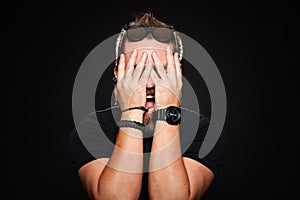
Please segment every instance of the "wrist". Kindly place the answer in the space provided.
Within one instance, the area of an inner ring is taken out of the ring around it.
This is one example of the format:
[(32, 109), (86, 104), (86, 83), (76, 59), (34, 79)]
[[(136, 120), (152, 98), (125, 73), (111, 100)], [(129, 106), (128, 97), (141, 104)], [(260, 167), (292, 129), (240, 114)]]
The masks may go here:
[(158, 137), (165, 137), (169, 138), (167, 141), (170, 141), (170, 139), (171, 137), (172, 138), (178, 134), (179, 134), (180, 129), (180, 125), (171, 125), (166, 122), (167, 121), (157, 120), (155, 123), (155, 127), (153, 135), (156, 136), (161, 135)]
[(156, 101), (156, 103), (155, 104), (158, 109), (162, 108), (166, 108), (170, 106), (180, 107), (180, 103), (179, 99), (175, 98), (171, 100), (164, 99), (166, 100), (164, 101)]
[(143, 118), (144, 112), (143, 110), (135, 109), (133, 110), (129, 110), (125, 112), (123, 112), (122, 111), (120, 120), (127, 120), (134, 121), (142, 123), (143, 122)]
[[(133, 136), (137, 136), (139, 137), (143, 135), (140, 135), (140, 132), (144, 132), (145, 130), (145, 125), (139, 122), (130, 120), (121, 120), (117, 122), (118, 127), (123, 129), (123, 132), (127, 133), (129, 135)], [(130, 131), (127, 131), (127, 129), (130, 129)]]
[(171, 106), (180, 107), (180, 104), (178, 103), (167, 103), (161, 104), (157, 103), (156, 105), (155, 103), (155, 109), (161, 109), (166, 108)]
[(160, 124), (162, 125), (166, 124), (174, 126), (178, 126), (180, 124), (181, 118), (181, 108), (178, 106), (167, 106), (169, 107), (159, 108), (159, 107), (154, 110), (152, 118), (154, 122), (155, 121), (156, 121), (156, 125), (160, 126)]

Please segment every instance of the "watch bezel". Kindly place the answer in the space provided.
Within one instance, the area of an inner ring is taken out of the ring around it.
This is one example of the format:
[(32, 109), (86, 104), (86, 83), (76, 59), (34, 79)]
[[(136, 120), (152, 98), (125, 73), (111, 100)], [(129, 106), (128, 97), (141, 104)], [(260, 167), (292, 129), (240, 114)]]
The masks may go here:
[[(171, 125), (178, 125), (180, 123), (181, 119), (181, 111), (180, 107), (172, 106), (170, 106), (166, 108), (166, 122)], [(174, 113), (172, 114), (176, 113), (177, 117), (176, 115), (176, 118), (170, 117), (170, 113)]]

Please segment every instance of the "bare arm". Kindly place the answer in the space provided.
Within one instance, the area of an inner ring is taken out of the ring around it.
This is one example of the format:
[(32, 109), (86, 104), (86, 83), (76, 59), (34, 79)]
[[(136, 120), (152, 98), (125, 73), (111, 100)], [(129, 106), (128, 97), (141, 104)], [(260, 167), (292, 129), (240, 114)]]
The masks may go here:
[[(143, 151), (142, 135), (141, 131), (130, 128), (120, 128), (116, 141), (116, 145), (111, 157), (106, 166), (104, 162), (109, 159), (96, 160), (83, 166), (79, 171), (79, 176), (88, 194), (91, 199), (111, 199), (115, 198), (130, 199), (138, 199), (140, 192), (142, 179), (143, 161), (142, 155)], [(137, 137), (132, 136), (134, 133)]]
[[(142, 131), (132, 128), (124, 127), (119, 129), (113, 153), (108, 161), (107, 165), (97, 161), (94, 161), (82, 167), (79, 171), (79, 175), (86, 190), (91, 199), (138, 199), (140, 192), (142, 183), (143, 161), (143, 146)], [(145, 105), (146, 99), (146, 94), (145, 90), (147, 81), (152, 68), (151, 64), (145, 68), (145, 64), (147, 56), (144, 54), (135, 68), (137, 53), (136, 49), (131, 55), (125, 67), (125, 58), (123, 54), (121, 56), (118, 68), (118, 80), (116, 88), (119, 105), (121, 110), (128, 108)], [(121, 120), (127, 120), (136, 121), (142, 123), (143, 121), (143, 110), (131, 110), (122, 113)]]
[[(154, 135), (152, 146), (150, 161), (149, 186), (149, 192), (151, 199), (200, 199), (210, 184), (213, 178), (213, 173), (203, 165), (188, 158), (183, 158), (180, 145), (179, 125), (174, 126), (170, 125), (163, 121), (156, 121), (156, 125)], [(178, 106), (181, 98), (182, 76), (179, 58), (177, 54), (173, 54), (167, 48), (167, 61), (168, 63), (166, 71), (156, 54), (153, 54), (153, 59), (158, 73), (151, 73), (152, 78), (156, 84), (155, 89), (155, 96), (156, 104), (160, 107), (165, 108), (171, 105)]]
[(149, 185), (149, 191), (151, 199), (200, 199), (206, 191), (212, 181), (214, 176), (211, 170), (200, 163), (189, 158), (182, 157), (181, 152), (178, 126), (169, 125), (162, 121), (158, 121), (160, 129), (155, 135), (153, 140), (151, 157), (150, 162)]
[(157, 121), (152, 146), (150, 161), (149, 186), (149, 191), (151, 199), (189, 199), (190, 193), (189, 181), (183, 160), (181, 156), (180, 142), (179, 137), (179, 125), (173, 127), (162, 121)]

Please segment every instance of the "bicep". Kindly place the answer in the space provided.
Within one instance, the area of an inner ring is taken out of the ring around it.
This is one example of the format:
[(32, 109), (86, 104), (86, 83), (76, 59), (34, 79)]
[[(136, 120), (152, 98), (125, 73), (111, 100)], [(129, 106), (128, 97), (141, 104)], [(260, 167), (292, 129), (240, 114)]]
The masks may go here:
[(206, 191), (213, 180), (214, 179), (214, 175), (212, 171), (208, 168), (199, 162), (196, 161), (190, 158), (184, 157), (183, 158), (184, 164), (186, 169), (189, 181), (190, 187), (190, 193), (191, 199), (200, 199)]
[(78, 174), (83, 186), (87, 192), (89, 196), (95, 191), (97, 191), (98, 187), (99, 179), (109, 159), (110, 158), (101, 158), (92, 161), (84, 165), (78, 170)]

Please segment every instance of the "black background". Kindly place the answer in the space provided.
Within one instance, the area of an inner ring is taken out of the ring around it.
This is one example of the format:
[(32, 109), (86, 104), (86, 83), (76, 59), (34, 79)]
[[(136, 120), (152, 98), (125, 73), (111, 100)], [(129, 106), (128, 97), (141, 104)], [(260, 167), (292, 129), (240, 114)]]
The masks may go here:
[(289, 146), (284, 138), (289, 138), (289, 134), (282, 131), (281, 85), (278, 80), (281, 70), (285, 68), (283, 61), (290, 51), (286, 49), (289, 40), (286, 33), (288, 17), (295, 17), (289, 6), (274, 2), (254, 1), (210, 3), (202, 3), (196, 4), (183, 1), (164, 4), (153, 1), (127, 2), (119, 3), (113, 1), (111, 7), (103, 3), (86, 3), (82, 2), (76, 3), (62, 4), (16, 3), (4, 8), (5, 18), (4, 30), (5, 60), (9, 61), (2, 79), (7, 82), (3, 85), (7, 90), (8, 97), (6, 106), (9, 130), (1, 133), (6, 136), (2, 142), (4, 183), (7, 187), (6, 192), (13, 199), (24, 197), (43, 199), (85, 199), (85, 194), (73, 170), (68, 149), (68, 135), (73, 127), (72, 108), (72, 89), (76, 74), (82, 62), (91, 50), (107, 38), (119, 32), (122, 26), (133, 19), (132, 14), (137, 11), (150, 11), (159, 19), (174, 25), (179, 32), (183, 32), (199, 42), (210, 55), (218, 67), (225, 84), (228, 103), (228, 109), (225, 130), (229, 136), (229, 146), (226, 159), (220, 175), (208, 191), (204, 199), (263, 199), (282, 196), (289, 197), (295, 188), (288, 180), (294, 178), (297, 167), (290, 152), (294, 150), (294, 146)]

